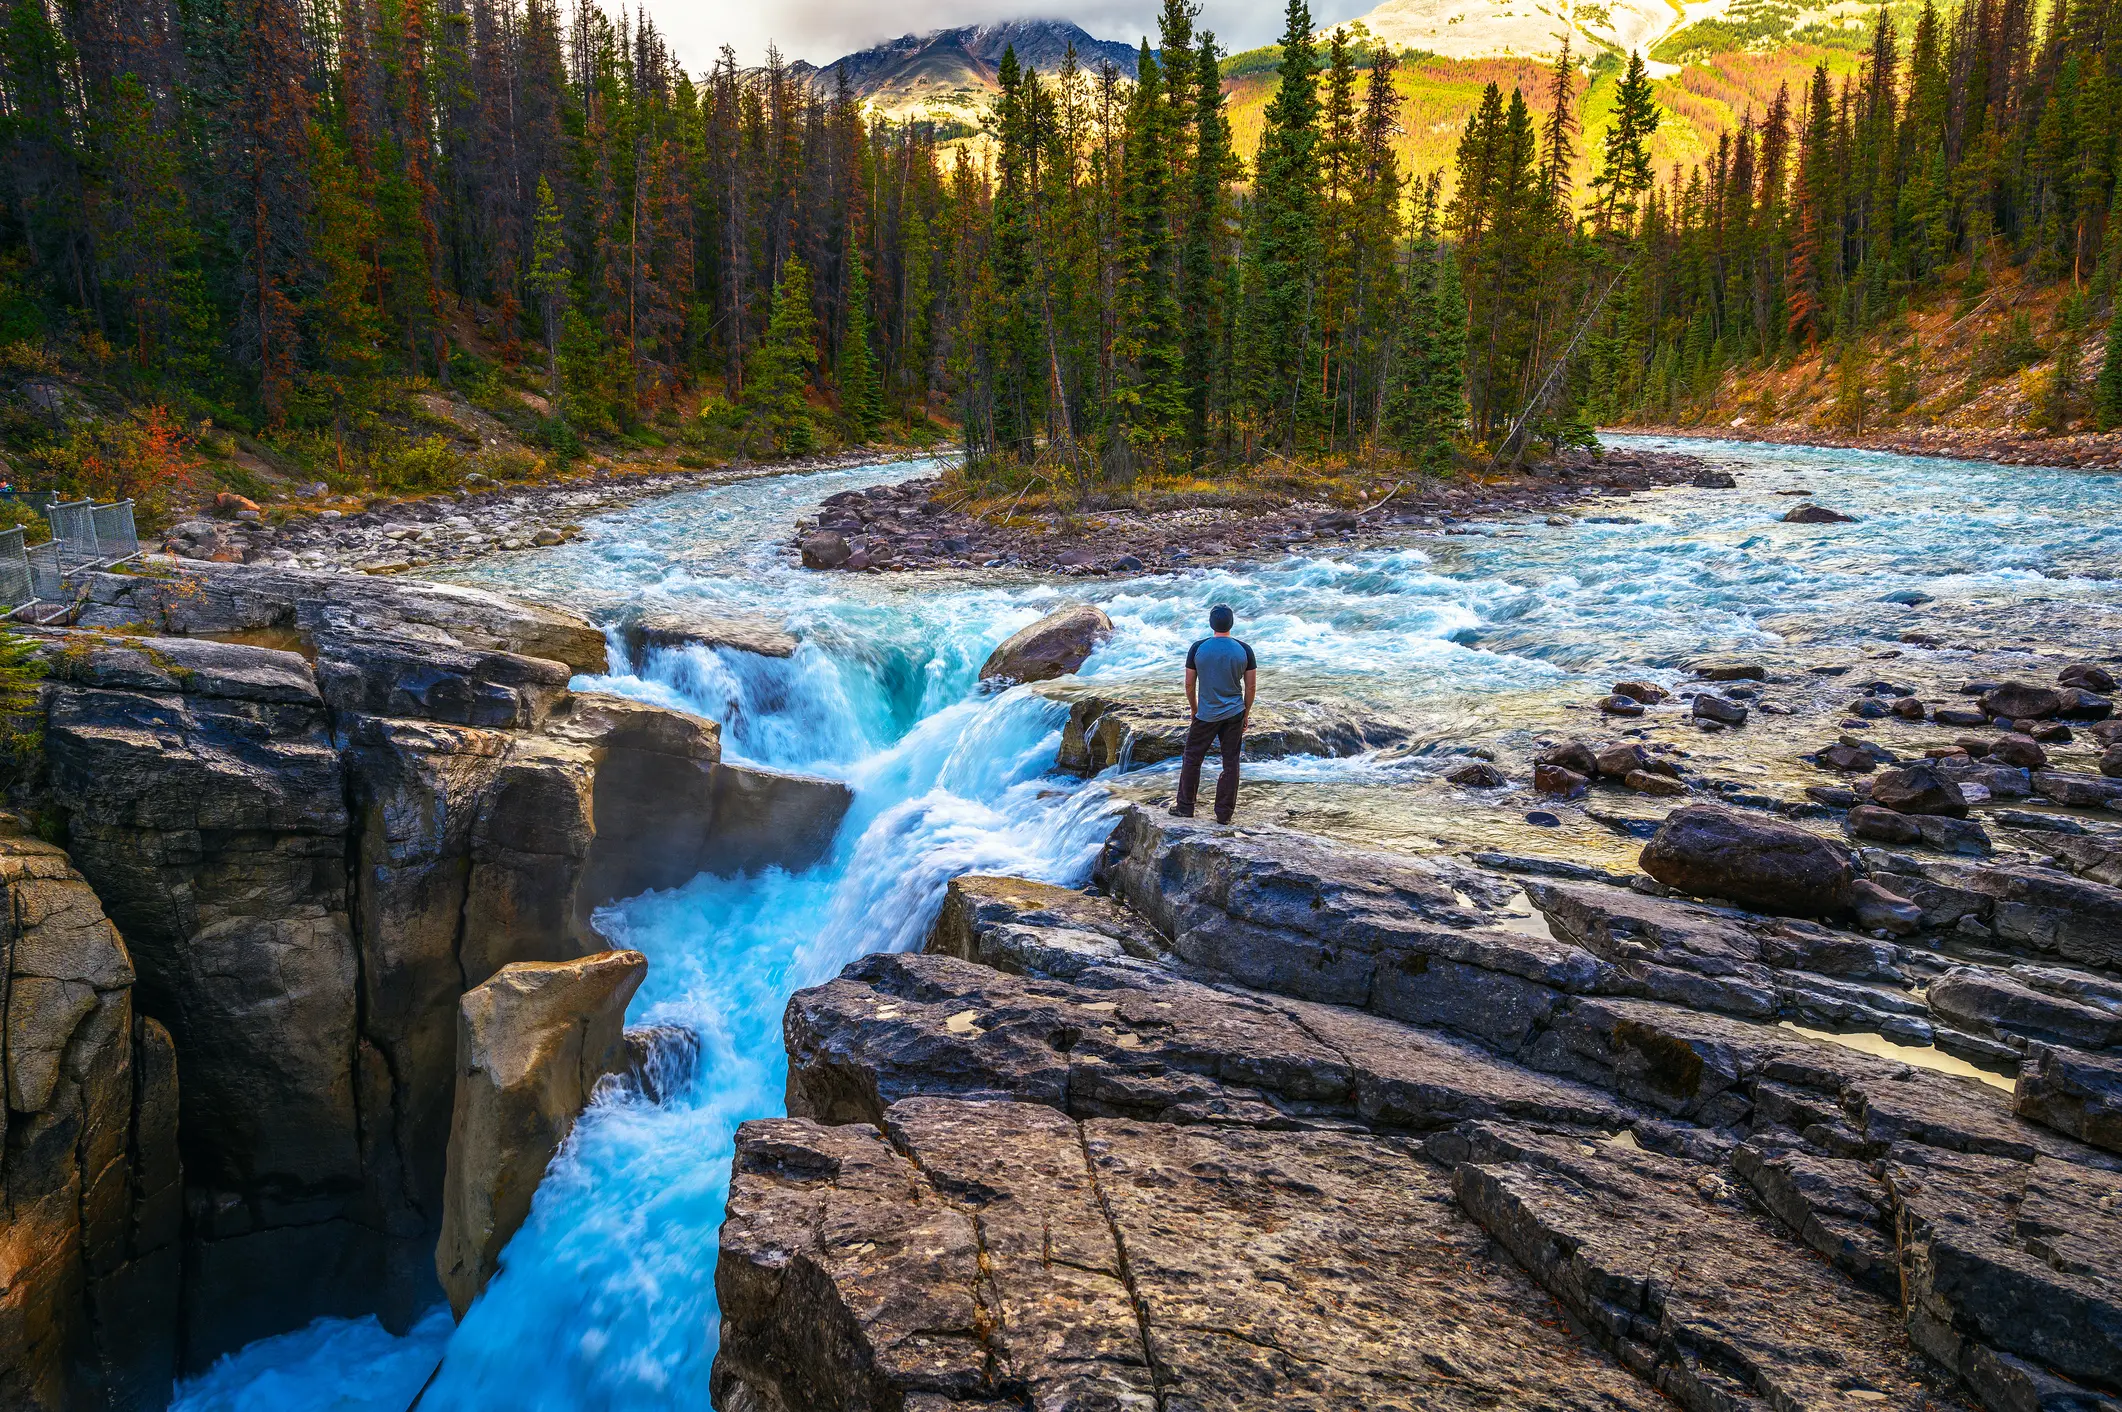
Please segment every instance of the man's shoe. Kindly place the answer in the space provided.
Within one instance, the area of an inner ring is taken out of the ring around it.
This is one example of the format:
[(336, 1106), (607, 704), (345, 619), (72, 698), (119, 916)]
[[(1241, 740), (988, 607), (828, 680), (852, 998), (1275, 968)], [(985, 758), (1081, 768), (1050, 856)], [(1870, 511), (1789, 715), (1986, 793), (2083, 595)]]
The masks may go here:
[(1232, 817), (1228, 816), (1217, 816), (1216, 821), (1219, 825), (1229, 826), (1232, 822)]
[(1191, 819), (1195, 817), (1193, 809), (1183, 810), (1173, 807), (1167, 810), (1169, 817), (1184, 819)]

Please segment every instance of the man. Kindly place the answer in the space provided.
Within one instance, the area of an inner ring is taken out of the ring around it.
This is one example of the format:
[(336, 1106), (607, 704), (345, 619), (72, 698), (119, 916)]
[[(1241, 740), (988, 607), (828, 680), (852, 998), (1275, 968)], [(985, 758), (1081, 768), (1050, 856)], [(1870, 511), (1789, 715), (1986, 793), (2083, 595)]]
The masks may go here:
[(1187, 655), (1184, 682), (1192, 718), (1185, 743), (1176, 799), (1170, 814), (1183, 818), (1192, 818), (1205, 756), (1212, 740), (1219, 745), (1221, 767), (1215, 795), (1215, 815), (1218, 823), (1229, 824), (1236, 806), (1239, 782), (1239, 758), (1245, 726), (1256, 692), (1256, 659), (1250, 646), (1230, 635), (1235, 622), (1232, 608), (1219, 603), (1210, 610), (1209, 620), (1214, 636), (1194, 642)]

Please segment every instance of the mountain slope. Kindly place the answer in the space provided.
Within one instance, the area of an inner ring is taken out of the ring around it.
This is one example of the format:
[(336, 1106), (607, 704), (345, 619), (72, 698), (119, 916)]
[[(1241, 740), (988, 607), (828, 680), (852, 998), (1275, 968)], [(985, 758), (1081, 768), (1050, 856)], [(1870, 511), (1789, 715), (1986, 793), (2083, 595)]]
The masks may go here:
[(1079, 65), (1089, 70), (1109, 61), (1131, 76), (1138, 56), (1135, 45), (1097, 39), (1073, 23), (1051, 20), (1020, 20), (907, 35), (842, 58), (817, 70), (820, 80), (830, 87), (844, 70), (856, 94), (873, 113), (900, 121), (914, 117), (976, 124), (997, 88), (996, 71), (1004, 52), (1014, 47), (1020, 63), (1050, 75), (1059, 69), (1073, 44)]

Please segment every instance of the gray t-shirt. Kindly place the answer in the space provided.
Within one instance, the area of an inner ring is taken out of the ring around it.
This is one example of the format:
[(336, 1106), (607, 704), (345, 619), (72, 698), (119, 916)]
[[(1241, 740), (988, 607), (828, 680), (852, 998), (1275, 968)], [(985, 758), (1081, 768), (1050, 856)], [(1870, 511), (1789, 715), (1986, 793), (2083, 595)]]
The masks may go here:
[(1249, 645), (1233, 637), (1210, 637), (1196, 642), (1189, 650), (1186, 664), (1197, 676), (1197, 719), (1208, 722), (1219, 722), (1241, 715), (1245, 709), (1244, 674), (1256, 667), (1255, 655)]

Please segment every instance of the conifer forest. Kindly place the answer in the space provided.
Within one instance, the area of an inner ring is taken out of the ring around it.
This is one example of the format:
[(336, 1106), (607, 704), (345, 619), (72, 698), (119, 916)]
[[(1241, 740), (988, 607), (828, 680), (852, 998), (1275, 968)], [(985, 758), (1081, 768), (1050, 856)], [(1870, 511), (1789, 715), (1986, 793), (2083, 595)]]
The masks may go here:
[[(241, 436), (333, 484), (417, 490), (465, 472), (421, 436), (417, 394), (439, 389), (506, 412), (540, 454), (564, 462), (596, 443), (685, 444), (704, 457), (788, 455), (856, 443), (958, 441), (974, 470), (1006, 479), (1028, 467), (1083, 494), (1159, 475), (1368, 458), (1431, 472), (1591, 441), (1596, 424), (1656, 419), (1712, 392), (1725, 372), (1859, 339), (1928, 297), (1975, 301), (2001, 276), (2064, 288), (2057, 319), (2078, 329), (2105, 315), (2122, 251), (2117, 104), (2104, 56), (2117, 20), (2104, 0), (1985, 0), (1879, 9), (1860, 66), (1782, 90), (1690, 167), (1656, 171), (1648, 152), (1663, 113), (1641, 55), (1597, 54), (1621, 79), (1595, 130), (1582, 121), (1587, 56), (1564, 53), (1530, 89), (1488, 85), (1447, 170), (1401, 170), (1396, 67), (1415, 57), (1316, 28), (1303, 0), (1291, 0), (1257, 151), (1238, 152), (1226, 109), (1226, 60), (1197, 5), (1171, 0), (1131, 71), (1070, 61), (1044, 73), (1004, 55), (993, 110), (980, 131), (871, 116), (836, 71), (723, 53), (701, 73), (677, 61), (647, 10), (622, 15), (548, 0), (7, 0), (0, 61), (0, 356), (14, 371), (88, 369), (133, 409), (120, 426), (84, 434), (14, 410), (8, 445), (63, 481), (154, 461), (155, 446)], [(2122, 357), (2091, 379), (2061, 356), (2046, 391), (2066, 419), (2074, 398), (2104, 427), (2122, 419)], [(2006, 370), (2040, 356), (2036, 332), (2018, 326), (1984, 355)], [(1876, 372), (1853, 354), (1838, 363), (1861, 418)]]

